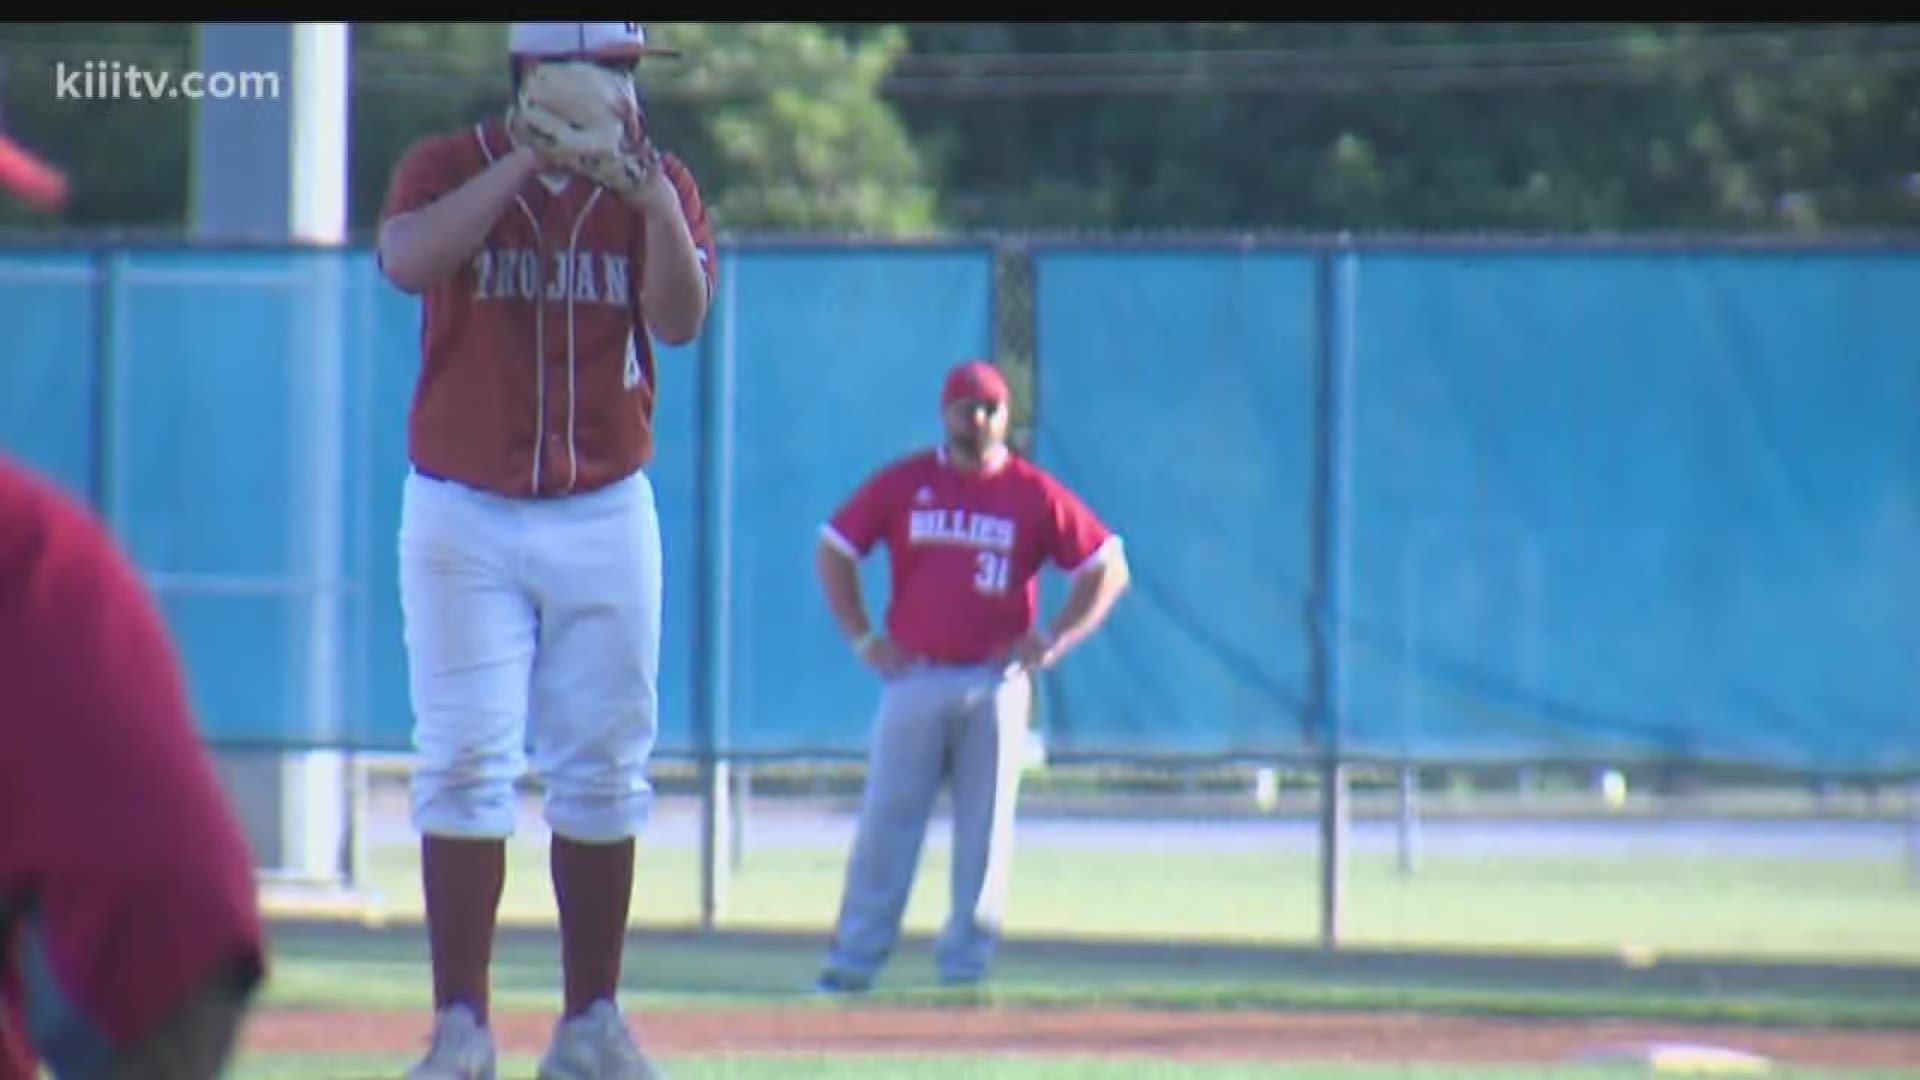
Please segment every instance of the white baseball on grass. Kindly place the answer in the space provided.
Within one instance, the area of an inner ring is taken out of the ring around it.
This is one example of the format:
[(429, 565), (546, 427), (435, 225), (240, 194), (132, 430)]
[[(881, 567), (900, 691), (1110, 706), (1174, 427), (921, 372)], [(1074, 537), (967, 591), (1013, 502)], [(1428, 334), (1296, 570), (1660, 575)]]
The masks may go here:
[(1608, 769), (1602, 773), (1600, 783), (1601, 795), (1606, 805), (1616, 809), (1624, 806), (1628, 793), (1627, 781), (1623, 773), (1616, 769)]
[(1256, 770), (1254, 781), (1254, 803), (1261, 812), (1271, 812), (1278, 804), (1279, 784), (1277, 770), (1271, 767), (1263, 767)]

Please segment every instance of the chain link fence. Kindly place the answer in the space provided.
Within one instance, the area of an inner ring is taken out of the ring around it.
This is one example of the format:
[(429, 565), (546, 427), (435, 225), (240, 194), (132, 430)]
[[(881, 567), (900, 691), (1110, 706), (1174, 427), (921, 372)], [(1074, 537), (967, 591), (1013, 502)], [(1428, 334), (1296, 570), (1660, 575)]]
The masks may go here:
[(1037, 411), (1036, 318), (1032, 260), (1024, 245), (1002, 242), (996, 253), (993, 301), (993, 358), (1006, 375), (1013, 398), (1008, 439), (1016, 451), (1028, 457), (1033, 454), (1034, 423)]

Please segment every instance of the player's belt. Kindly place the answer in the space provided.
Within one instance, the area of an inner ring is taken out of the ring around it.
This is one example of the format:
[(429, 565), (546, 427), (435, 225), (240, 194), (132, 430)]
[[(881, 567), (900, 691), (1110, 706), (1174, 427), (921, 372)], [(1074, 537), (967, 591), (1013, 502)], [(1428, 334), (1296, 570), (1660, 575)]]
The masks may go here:
[[(423, 479), (437, 483), (453, 485), (477, 491), (486, 491), (464, 481), (415, 466), (411, 469), (415, 475)], [(514, 496), (524, 500), (549, 500), (561, 497), (558, 493), (544, 493)]]
[(993, 656), (969, 657), (943, 657), (917, 652), (908, 647), (906, 651), (920, 662), (932, 667), (941, 668), (966, 668), (987, 666), (993, 662)]
[[(438, 483), (450, 484), (466, 487), (474, 487), (465, 482), (413, 465), (410, 470), (420, 478)], [(547, 501), (566, 499), (584, 493), (577, 491), (544, 491), (528, 495), (524, 494), (516, 497), (526, 500)], [(641, 471), (636, 468), (635, 473)]]

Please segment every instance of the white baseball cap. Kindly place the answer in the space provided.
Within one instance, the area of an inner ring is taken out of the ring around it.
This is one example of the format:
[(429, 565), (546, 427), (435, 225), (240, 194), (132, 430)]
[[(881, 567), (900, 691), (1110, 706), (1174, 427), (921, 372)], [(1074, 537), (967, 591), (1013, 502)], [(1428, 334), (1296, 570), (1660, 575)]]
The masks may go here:
[(678, 51), (648, 44), (644, 28), (637, 22), (540, 22), (510, 24), (509, 51), (514, 56), (573, 57), (596, 59), (637, 59), (644, 56), (678, 57)]

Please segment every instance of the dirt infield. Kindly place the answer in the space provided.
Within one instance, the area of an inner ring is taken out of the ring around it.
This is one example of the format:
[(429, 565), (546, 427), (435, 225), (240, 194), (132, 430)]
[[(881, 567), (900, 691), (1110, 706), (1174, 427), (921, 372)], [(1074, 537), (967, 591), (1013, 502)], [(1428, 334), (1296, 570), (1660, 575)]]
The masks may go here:
[[(831, 1052), (1004, 1053), (1157, 1058), (1178, 1060), (1492, 1064), (1561, 1063), (1593, 1055), (1675, 1045), (1708, 1046), (1764, 1056), (1782, 1065), (1849, 1067), (1912, 1066), (1920, 1061), (1920, 1031), (1828, 1031), (1612, 1021), (1573, 1022), (1433, 1015), (966, 1008), (850, 1008), (654, 1013), (634, 1018), (645, 1043), (664, 1055), (758, 1052)], [(243, 1041), (248, 1054), (316, 1054), (342, 1051), (408, 1054), (423, 1048), (426, 1034), (423, 1018), (408, 1014), (278, 1009), (257, 1014)], [(493, 1018), (503, 1054), (538, 1054), (551, 1033), (551, 1015), (518, 1013)]]

